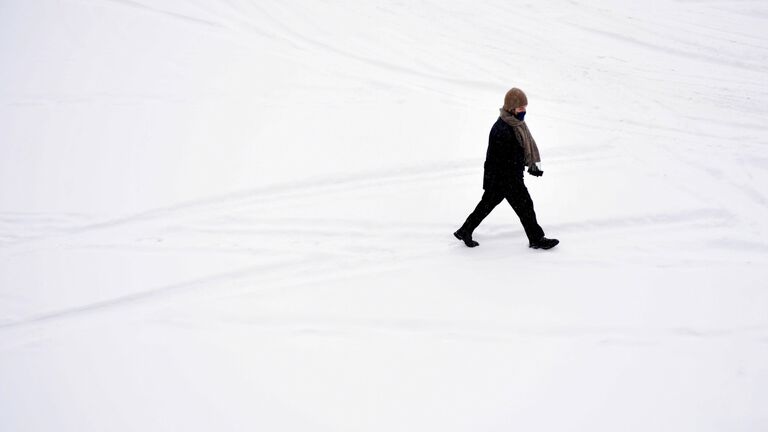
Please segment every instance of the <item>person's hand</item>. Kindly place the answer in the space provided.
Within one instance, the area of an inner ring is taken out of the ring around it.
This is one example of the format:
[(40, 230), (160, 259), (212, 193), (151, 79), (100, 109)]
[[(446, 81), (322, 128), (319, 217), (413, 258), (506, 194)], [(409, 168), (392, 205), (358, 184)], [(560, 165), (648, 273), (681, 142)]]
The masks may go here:
[(529, 167), (528, 172), (529, 174), (537, 177), (541, 177), (543, 175), (543, 171), (541, 170), (537, 167), (533, 166), (534, 167)]

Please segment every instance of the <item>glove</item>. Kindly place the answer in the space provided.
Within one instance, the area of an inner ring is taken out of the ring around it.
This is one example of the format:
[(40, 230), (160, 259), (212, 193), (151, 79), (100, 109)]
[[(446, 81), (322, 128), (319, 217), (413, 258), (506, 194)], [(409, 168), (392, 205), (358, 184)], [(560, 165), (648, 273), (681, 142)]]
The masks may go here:
[(528, 172), (529, 174), (537, 177), (541, 177), (543, 175), (543, 171), (538, 168), (539, 167), (534, 166), (533, 167), (529, 167)]

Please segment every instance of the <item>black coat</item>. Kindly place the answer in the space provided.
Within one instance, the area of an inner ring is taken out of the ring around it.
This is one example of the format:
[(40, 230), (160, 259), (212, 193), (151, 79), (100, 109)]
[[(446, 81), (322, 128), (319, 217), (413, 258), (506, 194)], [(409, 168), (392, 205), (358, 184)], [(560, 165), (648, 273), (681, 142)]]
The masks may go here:
[(484, 168), (483, 189), (502, 189), (512, 184), (522, 181), (525, 164), (524, 151), (516, 136), (512, 127), (499, 118), (490, 130), (489, 141)]

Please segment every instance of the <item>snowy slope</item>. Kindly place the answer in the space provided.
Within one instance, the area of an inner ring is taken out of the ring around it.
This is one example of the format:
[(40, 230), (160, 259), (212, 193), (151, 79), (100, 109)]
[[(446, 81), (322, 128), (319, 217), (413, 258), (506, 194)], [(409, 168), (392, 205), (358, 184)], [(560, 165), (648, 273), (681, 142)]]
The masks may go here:
[[(649, 1), (600, 0), (591, 2), (349, 1), (7, 0), (0, 7), (0, 431), (427, 431), (650, 431), (759, 431), (768, 429), (768, 143), (768, 5), (758, 1)], [(502, 203), (475, 232), (481, 247), (468, 250), (451, 236), (480, 198), (486, 137), (508, 87), (523, 87), (530, 99), (527, 121), (541, 149), (545, 176), (525, 177), (543, 228), (563, 243), (551, 252), (530, 251), (514, 212)]]

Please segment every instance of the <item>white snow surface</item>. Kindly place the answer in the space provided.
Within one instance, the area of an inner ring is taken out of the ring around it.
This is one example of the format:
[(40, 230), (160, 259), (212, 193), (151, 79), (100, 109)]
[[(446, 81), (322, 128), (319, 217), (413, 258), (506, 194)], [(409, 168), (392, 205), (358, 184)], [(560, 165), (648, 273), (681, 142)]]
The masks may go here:
[[(649, 1), (290, 0), (0, 0), (0, 431), (422, 431), (767, 431), (768, 425), (768, 3), (761, 1)], [(551, 251), (531, 251), (514, 211), (503, 202), (474, 233), (479, 247), (469, 250), (451, 236), (480, 199), (487, 137), (506, 91), (516, 85), (529, 95), (527, 122), (541, 149), (545, 176), (526, 178), (542, 228), (563, 243)]]

